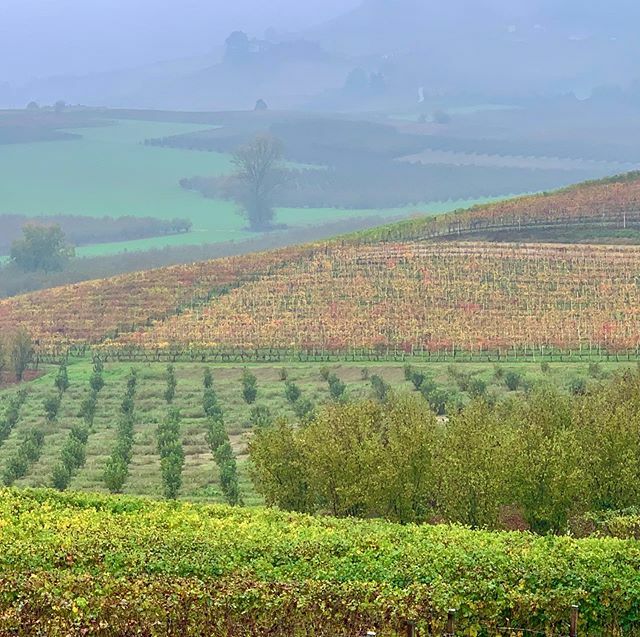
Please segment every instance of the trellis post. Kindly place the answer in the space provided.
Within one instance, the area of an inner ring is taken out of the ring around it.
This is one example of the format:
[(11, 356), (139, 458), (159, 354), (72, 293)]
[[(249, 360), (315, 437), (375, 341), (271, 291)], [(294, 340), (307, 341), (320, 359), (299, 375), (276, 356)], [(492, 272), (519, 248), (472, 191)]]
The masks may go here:
[(457, 610), (455, 609), (449, 609), (448, 613), (447, 622), (447, 632), (445, 633), (445, 637), (455, 637), (455, 621)]
[(578, 637), (578, 624), (579, 606), (574, 604), (571, 608), (570, 629), (570, 633), (569, 637)]

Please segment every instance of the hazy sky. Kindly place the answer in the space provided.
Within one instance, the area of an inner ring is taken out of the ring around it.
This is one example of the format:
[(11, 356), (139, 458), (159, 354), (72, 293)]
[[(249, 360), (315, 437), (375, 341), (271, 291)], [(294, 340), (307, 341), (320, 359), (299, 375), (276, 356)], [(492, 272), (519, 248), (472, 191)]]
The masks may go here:
[(221, 43), (231, 30), (241, 29), (260, 35), (270, 26), (281, 29), (299, 29), (332, 17), (358, 4), (358, 0), (217, 0), (0, 0), (0, 81), (7, 80), (14, 82), (56, 74), (76, 74), (148, 63), (160, 60), (205, 53)]

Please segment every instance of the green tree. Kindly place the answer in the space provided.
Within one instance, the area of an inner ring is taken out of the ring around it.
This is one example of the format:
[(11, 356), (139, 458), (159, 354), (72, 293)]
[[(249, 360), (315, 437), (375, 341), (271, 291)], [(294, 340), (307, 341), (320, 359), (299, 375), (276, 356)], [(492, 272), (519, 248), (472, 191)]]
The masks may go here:
[(637, 505), (640, 500), (640, 407), (640, 373), (629, 373), (617, 378), (607, 386), (585, 397), (577, 397), (574, 409), (574, 427), (578, 441), (577, 449), (572, 450), (584, 470), (584, 484), (587, 496), (587, 510), (618, 510)]
[(341, 400), (344, 396), (346, 389), (346, 384), (338, 378), (336, 374), (330, 374), (327, 380), (329, 387), (329, 393), (333, 400), (337, 401)]
[(251, 475), (257, 489), (264, 497), (268, 506), (276, 506), (289, 511), (312, 512), (316, 509), (311, 499), (308, 468), (295, 428), (283, 421), (278, 421), (271, 427), (257, 430), (249, 443), (249, 449), (251, 460)]
[(284, 394), (287, 401), (292, 405), (296, 403), (301, 396), (301, 391), (298, 385), (291, 381), (286, 381)]
[(510, 459), (508, 480), (511, 485), (512, 500), (518, 504), (530, 528), (537, 533), (564, 532), (571, 512), (579, 508), (585, 478), (580, 457), (576, 453), (577, 443), (572, 426), (571, 401), (552, 390), (545, 388), (536, 391), (527, 402), (517, 402), (510, 417), (512, 430), (509, 455)]
[(14, 241), (11, 248), (11, 260), (17, 267), (26, 272), (34, 272), (39, 271), (50, 272), (63, 270), (69, 259), (75, 255), (75, 249), (66, 243), (64, 234), (59, 225), (48, 226), (28, 225), (23, 228), (23, 237)]
[(243, 389), (242, 392), (243, 398), (247, 404), (253, 404), (256, 400), (258, 391), (257, 388), (257, 377), (247, 369), (245, 369), (242, 374), (241, 381)]
[(13, 335), (10, 344), (10, 357), (12, 368), (15, 374), (16, 380), (20, 382), (24, 379), (24, 374), (33, 359), (34, 354), (34, 350), (31, 337), (26, 330), (21, 329)]
[(70, 385), (68, 375), (67, 365), (64, 361), (60, 366), (56, 377), (55, 384), (56, 387), (61, 394), (66, 392)]
[(167, 385), (164, 394), (165, 401), (169, 404), (173, 402), (176, 393), (177, 381), (175, 373), (175, 369), (173, 365), (168, 365), (166, 375), (166, 379)]
[(182, 485), (182, 472), (185, 458), (180, 436), (180, 423), (181, 419), (180, 412), (176, 409), (171, 409), (157, 430), (158, 449), (161, 459), (161, 469), (165, 499), (175, 499)]
[(505, 502), (505, 485), (508, 457), (501, 417), (483, 400), (475, 400), (462, 413), (452, 416), (444, 431), (437, 467), (438, 485), (438, 506), (443, 516), (449, 520), (475, 527), (497, 527), (501, 509)]

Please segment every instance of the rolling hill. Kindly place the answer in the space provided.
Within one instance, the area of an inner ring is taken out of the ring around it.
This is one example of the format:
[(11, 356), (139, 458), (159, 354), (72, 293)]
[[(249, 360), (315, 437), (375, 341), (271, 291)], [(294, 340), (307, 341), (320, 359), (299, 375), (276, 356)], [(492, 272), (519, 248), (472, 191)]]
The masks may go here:
[(120, 358), (155, 355), (204, 359), (229, 355), (259, 358), (324, 353), (345, 357), (355, 350), (387, 355), (450, 352), (577, 350), (592, 352), (635, 352), (639, 345), (637, 273), (640, 265), (640, 248), (573, 245), (507, 244), (425, 241), (444, 235), (460, 235), (488, 227), (517, 228), (550, 225), (559, 228), (608, 225), (629, 226), (639, 223), (640, 175), (633, 174), (599, 182), (590, 182), (554, 193), (503, 202), (436, 218), (424, 217), (331, 241), (246, 256), (149, 271), (24, 295), (0, 302), (0, 329), (11, 332), (17, 325), (30, 330), (40, 354), (60, 356), (71, 346), (82, 353), (89, 345)]

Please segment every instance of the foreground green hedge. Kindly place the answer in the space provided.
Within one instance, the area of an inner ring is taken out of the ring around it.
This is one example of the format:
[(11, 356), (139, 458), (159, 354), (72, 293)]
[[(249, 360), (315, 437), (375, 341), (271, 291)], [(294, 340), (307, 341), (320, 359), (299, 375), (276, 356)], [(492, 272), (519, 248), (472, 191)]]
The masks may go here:
[(569, 609), (574, 602), (581, 605), (581, 635), (632, 634), (640, 615), (640, 547), (634, 540), (537, 537), (529, 534), (479, 532), (451, 526), (401, 526), (388, 523), (314, 518), (265, 510), (249, 511), (224, 507), (155, 503), (137, 499), (27, 491), (1, 490), (0, 503), (0, 635), (150, 635), (356, 635), (371, 627), (390, 635), (408, 620), (417, 620), (421, 629), (441, 631), (449, 607), (459, 608), (459, 634), (491, 635), (510, 618), (512, 625), (549, 630), (551, 634), (566, 634)]

